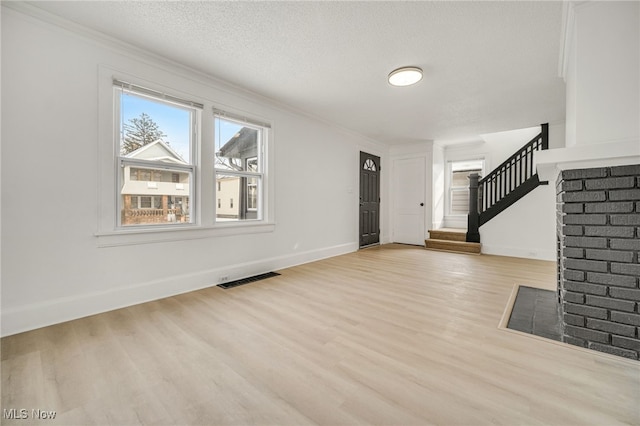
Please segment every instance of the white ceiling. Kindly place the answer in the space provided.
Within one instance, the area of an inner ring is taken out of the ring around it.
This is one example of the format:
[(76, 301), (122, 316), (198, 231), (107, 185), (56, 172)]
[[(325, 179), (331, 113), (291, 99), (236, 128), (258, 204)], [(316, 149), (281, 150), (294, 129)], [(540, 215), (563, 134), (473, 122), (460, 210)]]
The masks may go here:
[[(288, 105), (385, 143), (401, 143), (429, 139), (443, 141), (468, 138), (481, 134), (533, 126), (541, 123), (563, 121), (565, 112), (565, 87), (558, 73), (562, 10), (562, 2), (314, 2), (133, 2), (65, 2), (48, 1), (30, 3), (47, 11)], [(400, 88), (390, 86), (385, 79), (392, 69), (406, 65), (420, 66), (425, 72), (425, 78), (415, 86)]]

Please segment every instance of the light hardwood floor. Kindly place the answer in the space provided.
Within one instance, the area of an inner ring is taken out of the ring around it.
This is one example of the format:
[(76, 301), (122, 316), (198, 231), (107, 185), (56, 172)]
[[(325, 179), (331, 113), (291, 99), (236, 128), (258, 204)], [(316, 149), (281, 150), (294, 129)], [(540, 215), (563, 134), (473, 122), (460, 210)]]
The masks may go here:
[(555, 263), (493, 256), (478, 256), (429, 251), (414, 246), (386, 245), (280, 271), (281, 276), (228, 290), (215, 287), (57, 325), (2, 339), (2, 409), (56, 410), (55, 420), (3, 420), (3, 424), (48, 424), (80, 425), (99, 424), (296, 425), (314, 424), (479, 425), (587, 425), (640, 424), (640, 363), (497, 329), (514, 284), (555, 288)]

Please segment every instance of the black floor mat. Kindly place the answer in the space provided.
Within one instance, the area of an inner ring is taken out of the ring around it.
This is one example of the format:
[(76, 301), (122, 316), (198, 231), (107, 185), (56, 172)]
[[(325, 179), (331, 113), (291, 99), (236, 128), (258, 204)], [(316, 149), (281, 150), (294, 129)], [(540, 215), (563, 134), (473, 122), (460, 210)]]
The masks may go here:
[(520, 286), (516, 297), (507, 328), (547, 338), (558, 341), (562, 341), (562, 331), (560, 311), (556, 292), (550, 290), (546, 290), (524, 286)]
[(261, 274), (254, 276), (238, 280), (228, 282), (220, 284), (217, 286), (227, 289), (254, 282), (268, 278), (281, 275), (279, 273), (273, 272), (269, 272), (267, 273)]

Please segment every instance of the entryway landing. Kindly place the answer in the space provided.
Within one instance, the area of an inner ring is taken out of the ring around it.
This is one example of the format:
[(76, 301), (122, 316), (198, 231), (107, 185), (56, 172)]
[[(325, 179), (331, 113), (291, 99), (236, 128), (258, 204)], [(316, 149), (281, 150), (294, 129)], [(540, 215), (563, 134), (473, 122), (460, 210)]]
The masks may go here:
[(481, 254), (481, 243), (466, 242), (466, 229), (458, 228), (442, 228), (434, 230), (429, 230), (430, 238), (425, 240), (425, 247), (431, 250), (435, 250), (471, 254)]

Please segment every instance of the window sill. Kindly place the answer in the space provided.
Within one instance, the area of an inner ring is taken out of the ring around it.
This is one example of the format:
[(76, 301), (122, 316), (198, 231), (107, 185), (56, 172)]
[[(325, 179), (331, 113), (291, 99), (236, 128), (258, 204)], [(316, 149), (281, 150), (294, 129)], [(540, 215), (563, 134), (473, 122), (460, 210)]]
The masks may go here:
[(95, 234), (98, 247), (109, 247), (158, 243), (236, 235), (242, 235), (273, 232), (276, 224), (272, 223), (258, 222), (260, 223), (226, 223), (213, 226), (209, 226), (187, 225), (174, 228), (162, 228), (152, 229), (148, 228), (126, 229), (108, 232), (100, 232)]

